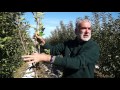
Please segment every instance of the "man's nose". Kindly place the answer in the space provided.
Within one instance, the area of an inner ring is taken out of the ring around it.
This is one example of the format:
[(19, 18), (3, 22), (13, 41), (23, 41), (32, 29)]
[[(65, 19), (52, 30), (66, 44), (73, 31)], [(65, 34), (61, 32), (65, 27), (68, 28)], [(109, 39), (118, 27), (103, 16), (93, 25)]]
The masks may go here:
[(86, 28), (85, 33), (88, 33), (88, 29), (87, 30)]

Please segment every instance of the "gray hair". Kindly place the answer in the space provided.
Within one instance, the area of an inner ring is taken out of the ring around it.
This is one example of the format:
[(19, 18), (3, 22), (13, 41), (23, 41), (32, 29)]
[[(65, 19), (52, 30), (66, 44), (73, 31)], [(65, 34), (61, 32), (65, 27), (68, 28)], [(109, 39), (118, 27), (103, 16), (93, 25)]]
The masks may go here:
[(77, 18), (76, 23), (76, 29), (79, 29), (80, 28), (80, 24), (83, 22), (87, 22), (91, 23), (89, 19), (85, 19)]

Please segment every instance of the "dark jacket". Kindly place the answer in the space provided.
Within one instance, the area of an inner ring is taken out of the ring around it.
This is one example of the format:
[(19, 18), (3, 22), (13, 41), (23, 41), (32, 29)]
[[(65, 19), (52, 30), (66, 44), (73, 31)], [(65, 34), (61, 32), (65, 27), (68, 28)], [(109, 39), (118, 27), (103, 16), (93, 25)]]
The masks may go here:
[(95, 65), (99, 58), (99, 47), (97, 43), (95, 41), (91, 40), (90, 40), (86, 42), (81, 42), (76, 38), (75, 40), (71, 40), (64, 43), (58, 44), (56, 46), (52, 46), (46, 43), (44, 47), (45, 48), (50, 49), (51, 56), (52, 55), (56, 55), (62, 54), (63, 56), (63, 58), (58, 56), (56, 56), (55, 60), (53, 64), (62, 66), (64, 69), (63, 74), (63, 78), (94, 78), (94, 73)]

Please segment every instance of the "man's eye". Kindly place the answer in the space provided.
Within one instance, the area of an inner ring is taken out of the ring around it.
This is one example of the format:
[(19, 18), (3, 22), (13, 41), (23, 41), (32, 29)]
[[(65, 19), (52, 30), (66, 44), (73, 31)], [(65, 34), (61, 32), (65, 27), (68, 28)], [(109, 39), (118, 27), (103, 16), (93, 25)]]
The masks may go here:
[(83, 29), (87, 29), (84, 27), (80, 28)]
[(91, 30), (91, 28), (87, 28), (90, 30)]
[(82, 29), (87, 29), (91, 30), (91, 28), (83, 27), (79, 28)]

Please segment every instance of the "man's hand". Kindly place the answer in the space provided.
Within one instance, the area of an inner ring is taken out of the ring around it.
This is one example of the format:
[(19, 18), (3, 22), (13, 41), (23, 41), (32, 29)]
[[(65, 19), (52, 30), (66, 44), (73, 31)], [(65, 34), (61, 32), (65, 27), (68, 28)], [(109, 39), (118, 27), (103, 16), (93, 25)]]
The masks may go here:
[(40, 53), (34, 53), (31, 55), (26, 55), (22, 56), (22, 57), (24, 61), (30, 63), (28, 64), (32, 63), (36, 63), (41, 61), (50, 62), (51, 56), (52, 55), (48, 55), (43, 53), (39, 54)]
[(40, 36), (39, 37), (39, 33), (37, 31), (33, 37), (33, 39), (35, 39), (43, 46), (45, 44), (45, 40)]

